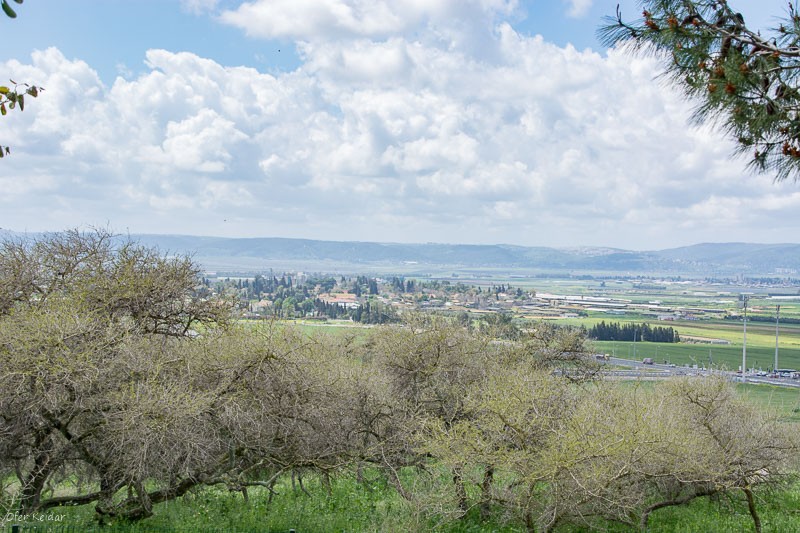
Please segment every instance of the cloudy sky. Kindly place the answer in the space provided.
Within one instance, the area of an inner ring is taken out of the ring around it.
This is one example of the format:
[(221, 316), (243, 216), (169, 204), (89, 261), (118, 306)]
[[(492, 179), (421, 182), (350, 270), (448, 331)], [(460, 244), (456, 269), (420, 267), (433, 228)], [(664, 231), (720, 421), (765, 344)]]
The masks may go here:
[[(489, 243), (553, 246), (606, 246), (645, 250), (708, 242), (800, 242), (800, 183), (773, 183), (773, 177), (748, 173), (743, 160), (731, 159), (733, 145), (710, 127), (693, 127), (686, 122), (693, 106), (660, 79), (654, 59), (632, 57), (601, 47), (594, 34), (603, 16), (613, 14), (617, 0), (31, 0), (18, 7), (18, 19), (1, 18), (0, 76), (45, 87), (43, 95), (0, 120), (0, 144), (12, 145), (12, 157), (0, 161), (0, 227), (24, 232), (102, 225), (118, 232), (401, 242)], [(784, 0), (732, 0), (752, 26), (768, 27), (785, 7)], [(639, 15), (638, 3), (621, 1), (627, 19)]]

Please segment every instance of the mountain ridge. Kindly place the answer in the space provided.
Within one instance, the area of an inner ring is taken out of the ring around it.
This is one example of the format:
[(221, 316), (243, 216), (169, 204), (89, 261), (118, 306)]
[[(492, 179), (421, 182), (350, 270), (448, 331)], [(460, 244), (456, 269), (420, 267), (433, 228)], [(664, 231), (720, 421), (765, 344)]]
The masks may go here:
[[(789, 243), (767, 244), (738, 242), (716, 243), (703, 243), (660, 250), (637, 251), (601, 246), (571, 246), (562, 248), (505, 244), (412, 243), (358, 241), (335, 241), (278, 237), (245, 237), (241, 238), (171, 234), (128, 234), (117, 237), (137, 241), (144, 245), (157, 247), (164, 253), (189, 254), (207, 270), (256, 271), (272, 268), (338, 272), (381, 271), (412, 274), (432, 270), (475, 272), (482, 270), (517, 272), (561, 271), (642, 274), (658, 273), (676, 275), (729, 276), (734, 275), (791, 277), (800, 271), (800, 244)], [(39, 233), (22, 233), (0, 228), (0, 238), (21, 238), (36, 237)]]
[(474, 269), (573, 270), (577, 271), (695, 273), (703, 274), (790, 275), (800, 270), (800, 244), (718, 243), (704, 243), (660, 250), (638, 251), (598, 246), (566, 247), (562, 248), (500, 244), (404, 243), (359, 241), (334, 241), (272, 237), (229, 238), (223, 237), (196, 237), (181, 235), (138, 234), (131, 237), (145, 244), (180, 253), (192, 252), (201, 263), (215, 257), (227, 257), (233, 265), (235, 258), (250, 259), (247, 263), (302, 263), (305, 268), (317, 261), (321, 267), (334, 263), (349, 266), (393, 267), (398, 270), (414, 265), (418, 268), (429, 266)]

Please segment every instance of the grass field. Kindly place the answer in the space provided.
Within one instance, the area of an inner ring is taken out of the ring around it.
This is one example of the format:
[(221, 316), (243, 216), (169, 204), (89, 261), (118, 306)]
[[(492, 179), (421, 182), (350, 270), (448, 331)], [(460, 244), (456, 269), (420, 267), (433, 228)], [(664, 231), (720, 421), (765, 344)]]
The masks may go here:
[[(101, 528), (94, 524), (92, 507), (64, 508), (54, 509), (53, 513), (63, 515), (62, 528), (53, 525), (37, 531), (58, 531), (149, 533), (183, 532), (284, 533), (294, 530), (299, 533), (359, 532), (409, 532), (474, 533), (483, 532), (508, 533), (525, 531), (519, 522), (504, 521), (502, 511), (484, 522), (474, 509), (459, 519), (447, 518), (435, 512), (422, 512), (427, 505), (423, 498), (416, 502), (406, 502), (380, 478), (368, 474), (366, 483), (359, 483), (353, 475), (343, 475), (333, 480), (329, 494), (315, 476), (307, 476), (305, 483), (308, 494), (292, 486), (286, 478), (276, 488), (276, 494), (269, 503), (267, 490), (254, 489), (249, 492), (249, 501), (245, 502), (241, 494), (213, 487), (191, 493), (177, 500), (156, 506), (154, 516), (134, 524), (118, 522)], [(704, 498), (685, 506), (663, 509), (652, 513), (647, 531), (654, 533), (680, 532), (695, 533), (715, 533), (751, 531), (753, 527), (744, 499), (737, 494), (715, 501)], [(800, 530), (800, 486), (794, 485), (771, 492), (756, 492), (764, 533), (782, 533)], [(408, 470), (401, 473), (407, 486), (426, 483), (426, 474)], [(598, 522), (593, 530), (623, 533), (638, 531), (618, 524)], [(591, 531), (591, 529), (558, 528), (562, 532)]]
[[(607, 341), (592, 341), (597, 352), (607, 353), (626, 358), (639, 359), (650, 357), (659, 362), (667, 361), (678, 365), (693, 364), (735, 370), (741, 367), (744, 335), (742, 322), (725, 320), (679, 321), (666, 322), (627, 317), (623, 320), (591, 317), (582, 319), (574, 319), (569, 322), (589, 328), (602, 320), (606, 322), (649, 322), (652, 326), (671, 327), (678, 331), (683, 342), (670, 344), (662, 343), (636, 342), (634, 355), (634, 342)], [(759, 322), (747, 322), (747, 367), (766, 370), (774, 367), (776, 336), (775, 324)], [(800, 368), (800, 324), (781, 324), (779, 328), (778, 368)], [(692, 338), (723, 341), (727, 345), (708, 342), (693, 342)]]
[[(663, 322), (649, 321), (653, 326), (672, 327), (678, 331), (682, 338), (696, 337), (708, 339), (719, 339), (730, 344), (715, 344), (698, 342), (664, 343), (636, 342), (634, 351), (634, 342), (608, 341), (589, 341), (592, 351), (611, 354), (624, 358), (635, 359), (652, 358), (657, 362), (667, 362), (679, 365), (694, 365), (735, 370), (741, 366), (743, 333), (741, 322), (720, 320)], [(747, 367), (766, 370), (773, 368), (775, 355), (775, 325), (766, 323), (747, 323)], [(354, 323), (348, 320), (311, 321), (294, 320), (285, 322), (310, 334), (323, 332), (338, 335), (354, 335), (362, 338), (371, 326)], [(779, 367), (800, 369), (800, 324), (780, 325)], [(560, 324), (582, 325), (588, 329), (601, 321), (610, 322), (641, 322), (646, 320), (628, 316), (624, 320), (594, 317), (559, 321)]]
[[(675, 344), (636, 342), (635, 355), (633, 342), (595, 341), (591, 343), (596, 352), (612, 354), (618, 357), (640, 360), (649, 357), (660, 363), (666, 362), (678, 365), (694, 365), (732, 370), (737, 370), (742, 364), (742, 345), (716, 345), (679, 343)], [(747, 353), (747, 367), (767, 370), (774, 366), (774, 347), (752, 346), (748, 344)], [(779, 367), (784, 368), (800, 368), (800, 348), (781, 348), (779, 352)]]
[(779, 415), (781, 420), (794, 423), (800, 423), (800, 389), (759, 384), (737, 384), (737, 390), (746, 398), (752, 402), (767, 409), (773, 410)]

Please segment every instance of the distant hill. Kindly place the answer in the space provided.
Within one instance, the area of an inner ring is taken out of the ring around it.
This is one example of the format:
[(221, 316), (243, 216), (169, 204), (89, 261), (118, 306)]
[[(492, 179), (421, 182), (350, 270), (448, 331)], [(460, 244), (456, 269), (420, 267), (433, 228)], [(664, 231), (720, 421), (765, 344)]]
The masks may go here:
[(729, 271), (771, 273), (785, 273), (790, 270), (800, 272), (800, 244), (761, 244), (739, 243), (705, 243), (691, 246), (672, 249), (655, 252), (659, 257), (669, 260), (681, 266), (701, 268), (716, 268)]
[(578, 271), (593, 272), (691, 274), (708, 276), (719, 275), (792, 275), (800, 270), (800, 244), (758, 244), (736, 243), (702, 244), (658, 251), (631, 251), (618, 249), (585, 247), (571, 248), (528, 247), (511, 245), (416, 244), (361, 242), (346, 242), (277, 238), (226, 238), (159, 235), (134, 235), (133, 238), (166, 251), (194, 254), (195, 259), (212, 269), (230, 269), (294, 268), (321, 271), (386, 271), (410, 273), (435, 269), (450, 269), (456, 271), (486, 270), (515, 271)]
[[(554, 272), (687, 275), (702, 276), (781, 276), (800, 277), (800, 244), (707, 243), (657, 251), (636, 251), (599, 247), (550, 248), (511, 245), (419, 244), (329, 241), (281, 238), (231, 238), (173, 235), (133, 234), (132, 239), (169, 253), (191, 254), (205, 269), (225, 271), (260, 271), (268, 268), (325, 272), (387, 272), (408, 274), (438, 272), (478, 273), (482, 271), (516, 273)], [(11, 231), (0, 229), (0, 238), (22, 236)]]

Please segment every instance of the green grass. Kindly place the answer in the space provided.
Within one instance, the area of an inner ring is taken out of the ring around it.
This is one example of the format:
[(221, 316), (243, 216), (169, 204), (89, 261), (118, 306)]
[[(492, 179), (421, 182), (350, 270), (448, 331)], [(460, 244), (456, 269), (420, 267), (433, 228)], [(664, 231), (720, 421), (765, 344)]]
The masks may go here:
[[(686, 506), (661, 509), (652, 514), (647, 531), (651, 533), (736, 533), (754, 530), (753, 521), (747, 510), (747, 506), (742, 495), (734, 493), (731, 497), (724, 497), (714, 502), (707, 498), (699, 499)], [(796, 511), (800, 502), (800, 492), (796, 486), (789, 489), (770, 494), (765, 492), (757, 493), (759, 513), (764, 533), (800, 532), (800, 516)]]
[(746, 398), (756, 404), (765, 408), (774, 409), (783, 421), (796, 422), (800, 423), (800, 389), (759, 384), (737, 384), (737, 390)]
[[(381, 479), (376, 478), (367, 483), (358, 483), (354, 476), (343, 476), (333, 480), (331, 495), (327, 493), (317, 478), (308, 476), (304, 482), (310, 496), (298, 489), (294, 490), (286, 479), (276, 487), (277, 494), (270, 504), (266, 490), (250, 489), (249, 502), (245, 502), (241, 494), (217, 488), (206, 488), (174, 501), (155, 506), (155, 516), (136, 523), (117, 522), (99, 529), (95, 524), (91, 506), (51, 510), (55, 514), (65, 514), (64, 522), (47, 524), (52, 531), (103, 531), (109, 533), (220, 531), (247, 533), (285, 533), (292, 529), (299, 533), (358, 532), (439, 532), (443, 533), (502, 532), (508, 533), (525, 531), (519, 523), (503, 522), (501, 511), (488, 521), (482, 521), (475, 509), (459, 520), (446, 519), (435, 514), (425, 515), (403, 500)], [(735, 493), (716, 501), (704, 498), (682, 507), (660, 509), (651, 515), (648, 531), (653, 533), (682, 532), (735, 532), (752, 530), (752, 521), (742, 496)], [(758, 491), (759, 509), (765, 532), (800, 531), (800, 486), (796, 485), (772, 492)], [(635, 531), (629, 528), (604, 522), (596, 522), (594, 531), (624, 532)], [(412, 485), (417, 474), (405, 472), (404, 481)], [(557, 531), (585, 531), (564, 526)]]
[[(743, 339), (743, 325), (741, 321), (722, 320), (708, 320), (706, 321), (678, 321), (668, 324), (677, 329), (682, 336), (696, 336), (722, 339), (734, 343), (741, 343)], [(771, 346), (774, 350), (775, 340), (775, 323), (753, 322), (748, 321), (747, 328), (747, 335), (748, 345), (763, 346)], [(780, 328), (780, 346), (800, 347), (800, 330), (796, 324), (782, 324)], [(662, 325), (667, 323), (657, 323)]]
[[(591, 342), (595, 352), (611, 354), (623, 358), (640, 360), (648, 356), (660, 364), (665, 361), (681, 366), (687, 364), (709, 367), (710, 362), (714, 367), (735, 370), (742, 365), (742, 345), (720, 345), (677, 343), (676, 344), (636, 342), (635, 356), (632, 342), (602, 341)], [(774, 347), (752, 346), (748, 342), (747, 355), (747, 368), (761, 368), (765, 370), (772, 368), (774, 363)], [(793, 368), (800, 369), (800, 348), (781, 348), (779, 352), (779, 367), (784, 368)]]
[[(442, 520), (440, 516), (426, 516), (400, 497), (384, 480), (372, 474), (373, 480), (360, 484), (352, 474), (333, 479), (330, 495), (316, 476), (305, 476), (304, 485), (308, 495), (297, 486), (294, 490), (289, 479), (285, 479), (274, 488), (277, 494), (270, 503), (266, 489), (250, 488), (249, 501), (245, 502), (242, 495), (219, 488), (206, 488), (189, 494), (177, 500), (157, 505), (154, 516), (134, 523), (118, 521), (99, 528), (95, 522), (92, 506), (52, 509), (52, 514), (65, 516), (62, 521), (35, 525), (48, 527), (53, 531), (76, 531), (116, 533), (210, 531), (249, 533), (287, 532), (293, 529), (299, 533), (424, 531), (453, 532), (477, 532), (482, 531), (511, 532), (520, 530), (497, 521), (481, 522), (476, 512), (461, 521)], [(405, 472), (405, 481), (412, 485), (417, 474)]]
[[(664, 322), (645, 320), (653, 326), (674, 327), (684, 341), (672, 344), (660, 343), (637, 342), (635, 354), (633, 342), (607, 341), (593, 341), (592, 345), (599, 352), (615, 354), (619, 357), (641, 359), (649, 356), (659, 363), (666, 361), (679, 365), (690, 365), (709, 366), (710, 363), (717, 367), (735, 370), (741, 366), (744, 336), (742, 323), (737, 321), (717, 320)], [(747, 367), (767, 370), (774, 366), (775, 346), (775, 324), (749, 322), (747, 329)], [(779, 346), (779, 368), (800, 368), (800, 325), (792, 324), (780, 325)], [(701, 342), (688, 342), (689, 337), (726, 340), (729, 344), (713, 344)], [(575, 322), (588, 328), (600, 321), (600, 318), (594, 317)], [(627, 316), (624, 320), (615, 320), (601, 319), (607, 322), (640, 322)]]
[(350, 334), (359, 337), (363, 337), (369, 330), (372, 326), (358, 323), (346, 320), (310, 321), (299, 319), (295, 321), (286, 321), (290, 324), (306, 334), (315, 334), (323, 332), (335, 335), (343, 335)]
[[(299, 489), (293, 490), (288, 479), (276, 486), (277, 495), (270, 504), (266, 489), (255, 488), (249, 490), (249, 502), (245, 502), (241, 494), (218, 488), (206, 488), (189, 494), (177, 500), (156, 506), (154, 516), (135, 523), (118, 522), (105, 526), (103, 532), (175, 531), (287, 532), (291, 529), (304, 532), (369, 531), (381, 531), (384, 524), (389, 525), (405, 514), (399, 510), (403, 502), (387, 487), (369, 487), (356, 483), (351, 478), (334, 481), (332, 495), (328, 496), (314, 477), (305, 481), (310, 497)], [(90, 529), (94, 527), (93, 510), (90, 505), (77, 508), (55, 509), (53, 513), (66, 513), (64, 523)]]

